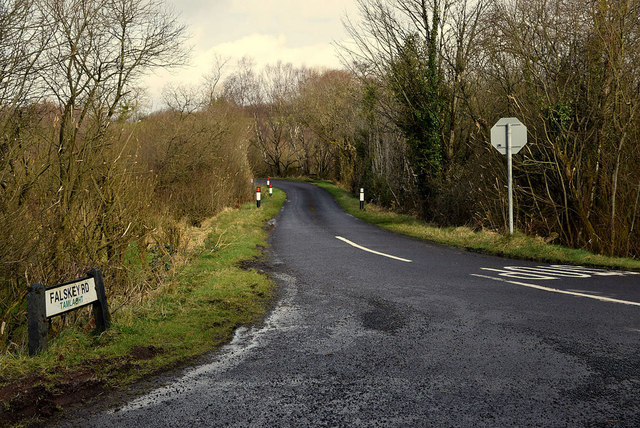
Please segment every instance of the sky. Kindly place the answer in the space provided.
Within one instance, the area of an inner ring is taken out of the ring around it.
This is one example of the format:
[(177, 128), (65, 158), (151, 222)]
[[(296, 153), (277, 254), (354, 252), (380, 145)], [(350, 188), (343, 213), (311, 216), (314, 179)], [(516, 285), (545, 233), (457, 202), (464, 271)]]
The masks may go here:
[(280, 61), (298, 66), (337, 68), (342, 68), (333, 43), (348, 39), (341, 20), (346, 16), (357, 17), (356, 0), (166, 0), (169, 7), (173, 8), (187, 28), (190, 38), (191, 58), (189, 66), (150, 73), (142, 83), (147, 89), (147, 97), (151, 109), (162, 108), (162, 89), (167, 85), (197, 85), (213, 67), (216, 56), (228, 60), (223, 72), (231, 73), (235, 62), (245, 56), (253, 58), (257, 70), (267, 64), (274, 64)]

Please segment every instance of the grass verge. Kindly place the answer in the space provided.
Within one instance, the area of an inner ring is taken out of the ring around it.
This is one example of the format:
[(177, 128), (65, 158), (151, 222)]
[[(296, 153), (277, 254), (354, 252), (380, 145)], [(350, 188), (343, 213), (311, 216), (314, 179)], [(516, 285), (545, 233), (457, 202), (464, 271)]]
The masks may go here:
[(166, 285), (141, 305), (130, 305), (112, 315), (112, 328), (100, 335), (93, 335), (74, 326), (66, 327), (59, 337), (49, 338), (49, 349), (39, 356), (13, 355), (0, 355), (0, 425), (17, 423), (49, 416), (69, 401), (73, 402), (71, 390), (78, 394), (82, 400), (91, 390), (95, 393), (127, 385), (148, 375), (161, 372), (213, 350), (230, 340), (236, 327), (257, 322), (264, 316), (274, 296), (274, 285), (266, 276), (251, 269), (242, 269), (239, 262), (259, 257), (269, 232), (264, 223), (276, 215), (284, 202), (285, 194), (274, 188), (273, 197), (263, 199), (261, 209), (256, 209), (255, 202), (247, 203), (238, 209), (225, 211), (217, 216), (203, 246), (192, 250), (189, 263)]
[(397, 233), (453, 247), (516, 259), (531, 260), (552, 263), (592, 266), (640, 271), (640, 261), (629, 258), (617, 258), (594, 254), (578, 249), (573, 249), (548, 243), (542, 237), (534, 237), (518, 232), (511, 236), (505, 235), (490, 231), (475, 231), (468, 227), (437, 227), (426, 223), (412, 216), (395, 213), (372, 204), (368, 203), (364, 211), (359, 209), (359, 200), (348, 192), (328, 181), (314, 180), (307, 181), (329, 191), (345, 211), (360, 219)]

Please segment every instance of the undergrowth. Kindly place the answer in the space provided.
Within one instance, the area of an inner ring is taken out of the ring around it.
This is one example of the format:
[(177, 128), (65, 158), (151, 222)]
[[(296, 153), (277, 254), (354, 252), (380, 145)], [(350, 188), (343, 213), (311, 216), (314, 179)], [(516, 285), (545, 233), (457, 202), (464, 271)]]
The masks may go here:
[[(49, 339), (49, 348), (39, 356), (31, 357), (19, 352), (0, 355), (0, 387), (27, 377), (35, 377), (48, 388), (53, 388), (71, 374), (83, 370), (90, 370), (93, 377), (106, 386), (126, 385), (151, 373), (156, 373), (214, 349), (229, 340), (238, 326), (258, 322), (265, 313), (274, 294), (274, 284), (265, 275), (252, 270), (243, 270), (238, 265), (240, 261), (259, 257), (266, 243), (267, 231), (262, 228), (267, 221), (275, 216), (284, 202), (285, 194), (274, 188), (273, 197), (263, 198), (262, 207), (257, 209), (254, 202), (246, 203), (238, 209), (222, 211), (213, 221), (205, 222), (208, 229), (203, 244), (188, 251), (189, 262), (142, 304), (128, 304), (112, 314), (112, 327), (98, 336), (75, 325), (66, 327), (59, 336)], [(135, 349), (147, 349), (152, 357), (136, 358)]]

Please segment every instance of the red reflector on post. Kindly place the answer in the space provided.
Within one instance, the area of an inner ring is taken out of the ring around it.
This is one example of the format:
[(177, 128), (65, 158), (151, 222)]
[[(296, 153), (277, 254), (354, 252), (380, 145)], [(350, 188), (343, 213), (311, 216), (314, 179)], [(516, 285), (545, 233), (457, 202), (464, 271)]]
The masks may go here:
[(258, 188), (257, 186), (257, 190), (255, 191), (260, 192), (261, 191), (259, 186)]

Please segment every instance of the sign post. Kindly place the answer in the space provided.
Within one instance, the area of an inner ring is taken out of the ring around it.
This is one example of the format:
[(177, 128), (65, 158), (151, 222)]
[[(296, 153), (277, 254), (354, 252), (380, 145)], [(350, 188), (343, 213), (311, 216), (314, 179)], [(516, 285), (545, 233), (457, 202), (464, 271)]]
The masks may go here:
[(29, 286), (29, 292), (27, 296), (28, 335), (28, 347), (29, 355), (35, 355), (45, 350), (47, 346), (47, 336), (48, 328), (45, 306), (45, 288), (43, 284), (36, 283)]
[(110, 318), (102, 274), (99, 269), (93, 269), (87, 273), (87, 277), (47, 288), (40, 283), (32, 284), (29, 289), (27, 300), (28, 330), (28, 346), (30, 355), (35, 355), (45, 350), (47, 346), (48, 319), (85, 306), (92, 304), (95, 324), (97, 331), (102, 332), (110, 327)]
[(273, 188), (272, 184), (269, 184), (269, 196), (271, 197), (273, 193)]
[(261, 204), (261, 188), (259, 187), (257, 187), (256, 192), (256, 202), (257, 208), (260, 208)]
[(502, 118), (491, 128), (491, 144), (502, 154), (507, 156), (508, 182), (509, 225), (509, 235), (513, 234), (514, 227), (513, 214), (513, 187), (512, 164), (512, 155), (517, 153), (527, 144), (527, 128), (516, 118)]
[(93, 302), (93, 312), (96, 329), (101, 332), (106, 331), (110, 326), (110, 315), (107, 302), (106, 293), (104, 285), (103, 276), (101, 270), (95, 268), (88, 272), (88, 276), (94, 280), (97, 300)]
[(364, 188), (360, 188), (360, 210), (364, 210)]

